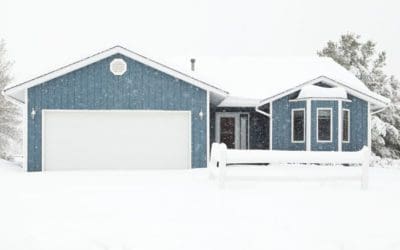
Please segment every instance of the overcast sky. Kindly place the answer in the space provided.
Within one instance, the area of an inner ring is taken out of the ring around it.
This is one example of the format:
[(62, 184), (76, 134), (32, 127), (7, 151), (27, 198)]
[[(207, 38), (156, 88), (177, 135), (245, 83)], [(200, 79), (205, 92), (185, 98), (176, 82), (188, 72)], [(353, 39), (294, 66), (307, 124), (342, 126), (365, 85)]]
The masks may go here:
[(118, 44), (156, 59), (171, 56), (183, 56), (192, 57), (208, 55), (283, 56), (313, 56), (317, 50), (322, 48), (328, 40), (338, 38), (340, 34), (351, 31), (360, 34), (366, 39), (372, 39), (378, 43), (380, 49), (387, 51), (388, 57), (387, 71), (400, 78), (400, 7), (399, 1), (341, 0), (330, 1), (314, 0), (290, 1), (286, 0), (274, 1), (262, 1), (248, 0), (240, 1), (228, 0), (218, 1), (214, 0), (188, 1), (181, 0), (159, 1), (152, 0), (142, 1), (129, 0), (95, 1), (73, 0), (62, 1), (48, 0), (23, 1), (13, 0), (1, 0), (0, 37), (6, 40), (9, 56), (14, 61), (13, 74), (18, 82)]

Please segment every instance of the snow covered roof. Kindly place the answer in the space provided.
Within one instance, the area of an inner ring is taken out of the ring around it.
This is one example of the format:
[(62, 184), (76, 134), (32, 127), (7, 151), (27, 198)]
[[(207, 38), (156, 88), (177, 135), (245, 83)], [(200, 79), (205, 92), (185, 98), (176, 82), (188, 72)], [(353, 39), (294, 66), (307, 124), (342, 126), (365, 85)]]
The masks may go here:
[(217, 106), (220, 107), (255, 107), (259, 104), (261, 100), (259, 99), (245, 98), (233, 96), (228, 96)]
[(186, 74), (176, 69), (170, 67), (134, 52), (120, 46), (116, 46), (73, 63), (52, 71), (48, 73), (24, 82), (8, 86), (2, 91), (8, 96), (19, 102), (24, 102), (26, 89), (43, 83), (79, 69), (96, 62), (116, 54), (120, 54), (142, 63), (170, 75), (218, 95), (223, 96), (227, 96), (228, 92), (198, 79), (188, 74)]
[(369, 90), (367, 86), (353, 74), (334, 61), (330, 58), (322, 57), (255, 57), (196, 57), (195, 73), (190, 71), (190, 67), (189, 58), (170, 58), (170, 61), (183, 71), (207, 82), (211, 82), (220, 86), (229, 91), (230, 95), (263, 100), (261, 104), (267, 103), (284, 94), (287, 94), (304, 86), (314, 84), (323, 81), (335, 86), (340, 86), (345, 88), (351, 90), (352, 94), (361, 94), (362, 98), (371, 97), (369, 101), (378, 103), (382, 106), (386, 105), (391, 101)]
[(246, 106), (255, 106), (256, 101), (260, 100), (258, 106), (262, 105), (291, 92), (299, 90), (304, 86), (324, 82), (332, 86), (343, 87), (351, 94), (370, 101), (377, 108), (388, 106), (389, 100), (369, 90), (364, 83), (344, 68), (329, 58), (313, 57), (208, 57), (196, 56), (195, 72), (191, 70), (190, 57), (170, 57), (155, 61), (119, 46), (112, 48), (61, 68), (28, 81), (15, 85), (6, 87), (3, 93), (23, 103), (26, 89), (80, 68), (117, 53), (121, 54), (160, 70), (175, 77), (210, 91), (212, 101), (221, 101), (229, 95), (232, 95), (220, 105), (225, 106), (231, 105), (238, 106), (242, 104)]
[(347, 93), (345, 89), (341, 87), (334, 87), (330, 88), (322, 87), (314, 85), (309, 85), (302, 87), (298, 96), (297, 99), (319, 98), (324, 99), (347, 99)]

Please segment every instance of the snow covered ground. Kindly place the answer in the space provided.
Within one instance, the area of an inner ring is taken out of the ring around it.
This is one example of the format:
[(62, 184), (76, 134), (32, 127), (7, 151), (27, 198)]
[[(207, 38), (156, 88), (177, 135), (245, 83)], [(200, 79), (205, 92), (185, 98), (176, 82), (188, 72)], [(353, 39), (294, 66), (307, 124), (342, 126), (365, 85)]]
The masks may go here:
[[(370, 187), (368, 191), (360, 191), (360, 182), (342, 181), (312, 181), (305, 179), (265, 181), (246, 181), (228, 182), (223, 190), (219, 189), (214, 181), (209, 181), (206, 169), (189, 170), (117, 171), (83, 171), (28, 173), (1, 160), (0, 175), (0, 249), (52, 249), (110, 249), (191, 249), (227, 249), (231, 250), (242, 249), (319, 249), (361, 250), (374, 249), (400, 249), (400, 168), (389, 168), (375, 167), (370, 169)], [(310, 175), (351, 175), (358, 172), (358, 168), (300, 167), (265, 167), (260, 169), (251, 168), (252, 173), (268, 176), (287, 176), (306, 177)]]

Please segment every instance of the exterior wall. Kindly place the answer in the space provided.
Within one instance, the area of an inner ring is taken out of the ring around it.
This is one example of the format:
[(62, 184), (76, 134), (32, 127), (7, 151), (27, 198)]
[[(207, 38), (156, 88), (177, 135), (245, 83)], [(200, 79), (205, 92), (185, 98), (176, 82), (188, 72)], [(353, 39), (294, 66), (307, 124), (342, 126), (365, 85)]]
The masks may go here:
[(343, 108), (350, 109), (350, 139), (349, 143), (342, 143), (342, 151), (356, 151), (361, 150), (363, 146), (368, 144), (368, 103), (365, 101), (356, 97), (349, 95), (348, 97), (352, 102), (343, 102)]
[[(83, 109), (94, 110), (99, 109), (111, 110), (115, 109), (150, 110), (189, 110), (192, 114), (192, 167), (206, 167), (207, 149), (207, 105), (207, 92), (197, 87), (121, 55), (115, 55), (40, 85), (28, 89), (28, 114), (35, 108), (36, 114), (34, 120), (28, 115), (28, 171), (40, 171), (42, 163), (41, 155), (42, 151), (41, 145), (42, 131), (42, 109)], [(109, 69), (109, 63), (115, 58), (123, 58), (128, 64), (128, 71), (123, 76), (114, 76)], [(204, 118), (200, 119), (199, 114), (201, 110), (204, 114)]]
[[(306, 143), (291, 143), (291, 110), (295, 108), (302, 108), (306, 109), (306, 101), (289, 102), (291, 95), (289, 95), (274, 101), (272, 105), (272, 118), (273, 116), (272, 123), (273, 130), (272, 135), (272, 149), (277, 150), (306, 150)], [(305, 133), (305, 138), (307, 138), (306, 131)]]
[(250, 149), (268, 149), (269, 145), (269, 118), (263, 115), (256, 112), (254, 108), (217, 108), (215, 107), (210, 109), (210, 143), (215, 142), (215, 124), (216, 126), (215, 113), (218, 112), (245, 112), (249, 113), (249, 143)]
[[(311, 103), (311, 150), (316, 151), (338, 151), (338, 101), (325, 101), (313, 100)], [(274, 150), (306, 150), (306, 146), (305, 143), (291, 143), (291, 110), (295, 108), (306, 108), (306, 101), (299, 101), (291, 102), (288, 100), (296, 94), (292, 94), (281, 98), (273, 102), (273, 117), (272, 124), (273, 122), (272, 145)], [(354, 96), (348, 95), (348, 99), (352, 102), (342, 102), (342, 108), (350, 110), (350, 142), (348, 143), (342, 142), (342, 151), (358, 151), (365, 145), (368, 143), (368, 103), (365, 101)], [(332, 142), (317, 142), (317, 108), (322, 107), (332, 108)], [(305, 139), (307, 139), (307, 134), (305, 133)]]
[[(311, 151), (337, 151), (338, 149), (338, 101), (314, 101), (314, 99), (311, 103)], [(317, 108), (332, 108), (332, 142), (317, 142)]]

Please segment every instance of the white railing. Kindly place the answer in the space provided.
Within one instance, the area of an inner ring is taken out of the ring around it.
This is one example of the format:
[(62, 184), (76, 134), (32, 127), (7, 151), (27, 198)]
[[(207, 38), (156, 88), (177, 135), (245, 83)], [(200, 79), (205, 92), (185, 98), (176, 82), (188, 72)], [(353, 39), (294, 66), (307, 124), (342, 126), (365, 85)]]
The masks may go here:
[[(361, 188), (365, 190), (368, 188), (368, 169), (370, 158), (370, 152), (369, 148), (365, 146), (362, 150), (354, 152), (309, 151), (291, 151), (269, 150), (245, 150), (227, 149), (226, 144), (213, 143), (211, 149), (210, 161), (208, 165), (210, 177), (213, 178), (218, 178), (219, 186), (223, 187), (227, 178), (228, 164), (253, 164), (257, 163), (261, 164), (265, 163), (274, 164), (342, 164), (354, 164), (361, 165), (361, 173), (359, 177), (357, 177), (361, 182)], [(346, 180), (350, 178), (342, 178)], [(231, 175), (229, 179), (232, 179)]]

